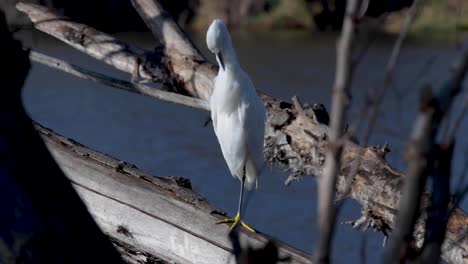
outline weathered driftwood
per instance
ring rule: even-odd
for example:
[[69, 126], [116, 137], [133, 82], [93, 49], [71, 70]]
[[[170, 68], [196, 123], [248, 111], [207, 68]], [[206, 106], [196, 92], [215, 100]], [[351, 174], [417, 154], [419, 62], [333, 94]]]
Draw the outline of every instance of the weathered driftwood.
[[[328, 148], [328, 138], [329, 128], [324, 124], [328, 117], [320, 105], [306, 106], [300, 109], [287, 102], [280, 102], [262, 94], [262, 99], [268, 111], [268, 123], [266, 128], [265, 155], [270, 162], [279, 164], [289, 168], [291, 173], [288, 183], [305, 175], [322, 176], [325, 154]], [[351, 189], [347, 196], [359, 202], [363, 208], [363, 215], [359, 222], [371, 225], [381, 231], [390, 231], [393, 227], [404, 175], [390, 166], [385, 160], [385, 155], [388, 150], [384, 147], [362, 147], [347, 141], [343, 152], [337, 187], [337, 196], [346, 191], [346, 177], [358, 160], [358, 156], [362, 155]], [[146, 72], [149, 68], [141, 65], [150, 65], [153, 72], [162, 73], [161, 78], [173, 78], [172, 82], [179, 86], [177, 91], [202, 99], [207, 99], [211, 93], [212, 79], [216, 74], [217, 67], [207, 61], [174, 55], [170, 58], [157, 50], [158, 61], [151, 63], [153, 55], [147, 53], [132, 53], [120, 51], [125, 53], [124, 57], [114, 56], [112, 63], [105, 59], [104, 62], [117, 65], [130, 65], [118, 68], [129, 73], [139, 72], [139, 77], [146, 78], [140, 71], [143, 67]], [[21, 3], [17, 7], [28, 15], [36, 28], [59, 39], [91, 56], [100, 59], [107, 56], [101, 51], [108, 45], [114, 46], [113, 42], [122, 43], [114, 38], [110, 43], [98, 43], [94, 36], [110, 40], [110, 36], [103, 37], [101, 33], [84, 25], [72, 22], [41, 6]], [[447, 232], [442, 255], [445, 260], [451, 263], [466, 263], [468, 259], [468, 218], [462, 210], [456, 208], [448, 222]], [[414, 234], [418, 245], [422, 244], [424, 225], [420, 221]], [[139, 60], [143, 63], [130, 64], [125, 62]], [[161, 31], [154, 34], [165, 34]], [[77, 37], [72, 38], [66, 37], [70, 35]], [[146, 19], [150, 24], [152, 19]], [[123, 62], [118, 62], [121, 57]], [[142, 54], [148, 55], [142, 58]]]
[[120, 89], [149, 96], [161, 100], [209, 111], [208, 101], [200, 99], [166, 91], [149, 86], [106, 76], [102, 74], [82, 68], [76, 65], [70, 64], [62, 60], [51, 57], [44, 54], [33, 51], [30, 51], [30, 58], [31, 60], [59, 70], [61, 70], [77, 77], [92, 81]]
[[173, 264], [174, 262], [167, 261], [141, 250], [141, 249], [117, 239], [112, 237], [108, 237], [114, 247], [118, 252], [125, 263], [132, 264]]
[[[178, 263], [226, 263], [231, 257], [231, 244], [227, 236], [229, 229], [229, 225], [215, 225], [216, 221], [222, 218], [222, 212], [209, 204], [206, 200], [191, 190], [189, 181], [178, 177], [163, 178], [154, 176], [144, 172], [133, 165], [115, 159], [109, 156], [87, 148], [72, 140], [59, 135], [43, 127], [36, 125], [38, 131], [60, 167], [65, 173], [93, 216], [95, 220], [104, 232], [121, 243], [131, 245], [149, 256], [154, 255], [166, 260]], [[282, 243], [277, 242], [280, 256], [290, 256], [293, 263], [309, 263], [310, 256]], [[265, 235], [239, 231], [241, 244], [256, 247], [262, 246], [268, 242], [269, 238]]]

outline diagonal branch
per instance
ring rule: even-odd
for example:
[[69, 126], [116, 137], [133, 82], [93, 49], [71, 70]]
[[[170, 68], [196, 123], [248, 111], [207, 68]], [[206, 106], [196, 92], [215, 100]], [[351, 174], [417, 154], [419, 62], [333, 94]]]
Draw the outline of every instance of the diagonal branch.
[[65, 72], [80, 78], [93, 81], [99, 83], [127, 91], [152, 97], [161, 100], [209, 111], [209, 106], [207, 101], [196, 98], [186, 96], [171, 92], [169, 92], [152, 87], [123, 80], [118, 79], [94, 72], [52, 57], [37, 52], [31, 51], [30, 56], [31, 60], [42, 64]]
[[372, 133], [373, 129], [380, 113], [380, 108], [381, 104], [386, 92], [393, 84], [394, 74], [398, 59], [400, 55], [401, 48], [405, 39], [414, 20], [421, 4], [422, 0], [415, 0], [412, 5], [406, 17], [403, 28], [398, 37], [394, 45], [388, 62], [386, 66], [383, 86], [379, 89], [377, 89], [377, 92], [374, 97], [373, 103], [369, 120], [369, 124], [363, 134], [363, 144], [366, 146]]
[[188, 37], [180, 28], [167, 11], [163, 9], [160, 3], [156, 0], [131, 0], [132, 4], [153, 34], [157, 41], [163, 46], [166, 51], [166, 53], [169, 57], [174, 51], [184, 56], [199, 60], [204, 60], [203, 56], [193, 44]]
[[144, 53], [142, 50], [131, 47], [111, 36], [84, 25], [70, 21], [69, 19], [38, 5], [23, 3], [21, 2], [17, 4], [17, 9], [27, 14], [36, 28], [49, 34], [63, 41], [69, 45], [75, 48], [124, 72], [132, 73], [137, 65], [136, 58], [140, 56]]
[[461, 108], [458, 114], [454, 120], [450, 128], [445, 136], [445, 141], [446, 143], [454, 141], [455, 135], [464, 118], [466, 113], [468, 110], [468, 93], [466, 93], [463, 99]]
[[468, 69], [468, 49], [466, 49], [461, 59], [461, 63], [453, 73], [451, 77], [442, 86], [438, 94], [434, 96], [430, 90], [423, 91], [421, 102], [420, 111], [415, 124], [407, 150], [406, 157], [409, 163], [407, 173], [407, 178], [402, 191], [403, 195], [400, 202], [400, 208], [397, 219], [396, 231], [391, 243], [385, 259], [385, 263], [398, 263], [403, 259], [407, 258], [414, 228], [419, 215], [419, 210], [421, 198], [427, 177], [433, 169], [435, 151], [437, 148], [436, 143], [436, 139], [441, 121], [444, 116], [449, 110], [454, 99], [462, 91], [462, 83]]
[[174, 80], [171, 72], [168, 67], [167, 59], [162, 55], [156, 52], [150, 53], [138, 48], [133, 47], [114, 37], [98, 31], [91, 27], [78, 23], [72, 21], [68, 18], [61, 15], [42, 6], [33, 4], [21, 2], [17, 4], [17, 9], [27, 14], [33, 23], [35, 28], [48, 34], [51, 35], [78, 50], [94, 58], [132, 75], [132, 79], [142, 79], [150, 81], [162, 83], [168, 87], [178, 88], [178, 82]]
[[340, 165], [340, 160], [343, 149], [343, 140], [342, 136], [344, 129], [346, 114], [350, 101], [350, 94], [352, 79], [352, 50], [355, 26], [354, 18], [361, 2], [357, 0], [348, 0], [346, 10], [347, 15], [345, 17], [342, 32], [337, 44], [337, 63], [334, 88], [333, 93], [331, 119], [331, 125], [329, 133], [329, 142], [330, 146], [327, 152], [324, 172], [321, 178], [319, 178], [318, 197], [318, 223], [317, 227], [318, 233], [318, 239], [316, 251], [316, 259], [318, 263], [329, 263], [331, 244], [334, 230], [336, 210], [334, 203], [335, 197], [335, 191]]
[[[131, 0], [133, 5], [143, 19], [155, 38], [160, 42], [165, 56], [170, 59], [169, 67], [174, 74], [174, 77], [178, 79], [183, 85], [186, 92], [191, 95], [203, 99], [209, 99], [212, 89], [212, 81], [217, 73], [217, 66], [207, 62], [200, 52], [172, 18], [170, 14], [162, 8], [161, 4], [156, 0]], [[191, 62], [196, 61], [196, 63]]]

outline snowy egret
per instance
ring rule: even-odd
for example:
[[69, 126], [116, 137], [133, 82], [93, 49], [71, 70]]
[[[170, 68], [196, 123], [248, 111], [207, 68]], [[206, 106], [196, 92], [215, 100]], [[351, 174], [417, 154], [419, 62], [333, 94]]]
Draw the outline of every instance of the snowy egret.
[[208, 29], [206, 39], [209, 50], [215, 54], [219, 67], [218, 74], [214, 80], [214, 90], [210, 99], [211, 116], [215, 133], [219, 142], [225, 160], [233, 177], [237, 176], [241, 182], [238, 211], [235, 217], [222, 220], [216, 223], [233, 223], [230, 230], [239, 224], [250, 231], [255, 232], [253, 228], [244, 223], [241, 218], [241, 214], [244, 185], [249, 189], [253, 186], [257, 187], [257, 179], [263, 166], [264, 160], [263, 155], [265, 116], [265, 109], [258, 96], [251, 80], [238, 63], [229, 32], [225, 24], [220, 19], [215, 19]]

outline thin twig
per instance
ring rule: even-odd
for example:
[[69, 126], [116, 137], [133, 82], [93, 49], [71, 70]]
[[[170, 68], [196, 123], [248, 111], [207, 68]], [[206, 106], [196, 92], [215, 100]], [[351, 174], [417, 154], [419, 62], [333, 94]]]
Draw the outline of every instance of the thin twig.
[[360, 263], [362, 264], [366, 264], [366, 247], [367, 237], [365, 233], [363, 234], [362, 235], [360, 249]]
[[342, 32], [337, 44], [337, 64], [333, 92], [333, 96], [331, 118], [331, 127], [329, 135], [329, 151], [327, 151], [324, 171], [324, 175], [319, 179], [318, 198], [318, 239], [316, 252], [316, 256], [317, 263], [329, 263], [330, 255], [331, 243], [335, 226], [336, 210], [334, 203], [334, 197], [342, 150], [343, 150], [342, 139], [344, 128], [346, 113], [349, 106], [350, 98], [350, 91], [352, 80], [352, 47], [355, 31], [355, 24], [354, 19], [360, 3], [358, 0], [347, 0], [346, 13], [343, 24]]
[[[464, 182], [468, 175], [468, 147], [465, 147], [464, 152], [464, 154], [463, 152], [465, 158], [463, 161], [463, 167], [460, 172], [459, 175], [458, 180], [455, 186], [458, 186], [457, 190], [455, 192], [455, 200], [460, 200], [461, 195], [460, 194], [464, 193], [464, 190], [467, 189], [468, 185], [468, 182], [465, 186]], [[457, 206], [454, 206], [454, 210], [456, 207]]]
[[465, 115], [468, 109], [468, 93], [466, 93], [464, 98], [462, 104], [461, 108], [457, 116], [447, 132], [444, 140], [446, 144], [453, 141], [457, 130], [459, 126], [460, 126]]
[[[373, 99], [373, 103], [370, 113], [369, 123], [363, 133], [363, 139], [362, 146], [367, 146], [380, 112], [380, 106], [387, 89], [392, 86], [395, 69], [400, 53], [403, 42], [405, 39], [413, 22], [420, 4], [422, 0], [416, 0], [407, 15], [404, 26], [399, 35], [393, 47], [392, 52], [386, 67], [383, 87], [377, 91]], [[361, 165], [363, 152], [366, 151], [364, 147], [360, 152], [354, 165], [346, 177], [346, 188], [341, 196], [346, 197], [351, 189], [351, 185], [355, 175]]]
[[462, 56], [462, 60], [458, 67], [453, 72], [451, 77], [443, 84], [438, 94], [434, 97], [431, 92], [427, 90], [422, 94], [421, 107], [419, 114], [415, 123], [406, 155], [408, 162], [408, 167], [406, 179], [400, 200], [400, 207], [397, 218], [395, 232], [387, 253], [385, 259], [385, 263], [398, 263], [408, 257], [408, 250], [411, 243], [414, 226], [419, 215], [419, 205], [424, 186], [428, 175], [432, 170], [434, 152], [436, 149], [436, 138], [441, 121], [451, 106], [454, 99], [462, 91], [462, 81], [464, 80], [468, 66], [468, 50], [467, 48]]
[[371, 113], [368, 126], [364, 133], [363, 137], [364, 147], [367, 143], [372, 133], [374, 125], [379, 115], [380, 111], [380, 106], [383, 99], [388, 88], [392, 87], [396, 63], [400, 55], [402, 45], [414, 20], [420, 5], [423, 0], [415, 0], [408, 13], [405, 21], [404, 26], [398, 37], [392, 50], [392, 52], [386, 67], [384, 79], [384, 83], [381, 89], [378, 89], [378, 91], [374, 98], [374, 105], [371, 110]]
[[145, 85], [134, 83], [118, 79], [94, 72], [52, 57], [33, 51], [30, 54], [30, 58], [34, 61], [65, 72], [78, 77], [120, 89], [135, 93], [141, 94], [165, 101], [183, 105], [204, 110], [209, 111], [209, 106], [207, 101], [170, 92], [165, 91]]
[[366, 56], [372, 45], [378, 38], [378, 27], [383, 24], [385, 20], [388, 15], [388, 13], [386, 13], [379, 17], [377, 22], [373, 23], [378, 26], [369, 33], [365, 42], [361, 47], [358, 52], [356, 52], [357, 55], [353, 58], [352, 65], [352, 67], [355, 71], [359, 65], [360, 65], [364, 58]]
[[403, 90], [398, 90], [398, 94], [402, 95], [398, 99], [405, 97], [412, 91], [414, 90], [414, 88], [417, 84], [422, 78], [431, 68], [437, 60], [439, 55], [435, 54], [434, 54], [429, 57], [421, 68], [411, 81], [410, 80], [406, 86], [405, 86]]

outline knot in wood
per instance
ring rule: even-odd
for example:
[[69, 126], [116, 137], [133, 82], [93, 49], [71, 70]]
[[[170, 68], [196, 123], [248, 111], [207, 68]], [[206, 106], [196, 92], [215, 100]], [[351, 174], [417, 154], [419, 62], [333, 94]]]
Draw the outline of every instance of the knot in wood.
[[304, 114], [308, 117], [312, 119], [315, 123], [329, 125], [329, 115], [324, 105], [317, 103], [312, 104], [314, 105], [305, 104], [303, 108], [304, 108]]
[[64, 34], [63, 32], [64, 37], [66, 40], [84, 47], [87, 45], [86, 40], [85, 27], [82, 27], [78, 30], [75, 29], [70, 27], [67, 27], [63, 30]]
[[137, 168], [136, 166], [125, 161], [120, 161], [115, 168], [116, 171], [123, 173], [128, 173], [127, 171], [128, 169], [132, 169]]
[[178, 186], [189, 189], [192, 189], [191, 181], [189, 179], [178, 176], [169, 176], [168, 178], [172, 181]]
[[388, 147], [388, 143], [386, 143], [382, 146], [378, 145], [374, 147], [372, 147], [372, 149], [377, 155], [383, 159], [385, 159], [386, 155], [386, 154], [390, 152], [390, 149]]

